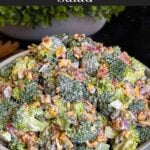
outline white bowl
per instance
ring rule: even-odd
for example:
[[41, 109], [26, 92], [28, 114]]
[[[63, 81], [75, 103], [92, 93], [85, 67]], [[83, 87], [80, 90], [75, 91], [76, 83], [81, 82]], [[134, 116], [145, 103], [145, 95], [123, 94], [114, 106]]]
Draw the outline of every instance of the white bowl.
[[0, 27], [0, 31], [5, 34], [19, 39], [28, 40], [40, 40], [43, 36], [48, 35], [52, 35], [60, 33], [67, 33], [72, 34], [79, 33], [83, 33], [87, 35], [91, 35], [95, 33], [101, 29], [105, 24], [106, 23], [106, 19], [102, 17], [102, 19], [97, 19], [93, 17], [86, 16], [84, 17], [79, 17], [71, 16], [66, 20], [53, 20], [52, 25], [49, 27], [44, 28], [44, 27], [39, 26], [34, 29], [28, 27], [18, 26], [17, 25], [15, 26], [8, 25], [3, 27]]

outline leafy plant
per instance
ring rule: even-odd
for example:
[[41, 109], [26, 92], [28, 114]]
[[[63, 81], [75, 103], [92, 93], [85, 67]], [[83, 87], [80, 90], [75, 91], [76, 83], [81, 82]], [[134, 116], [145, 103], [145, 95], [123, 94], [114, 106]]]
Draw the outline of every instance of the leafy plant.
[[111, 17], [113, 14], [117, 16], [118, 14], [124, 10], [124, 6], [48, 6], [50, 7], [42, 6], [0, 6], [0, 24], [1, 26], [8, 25], [17, 25], [26, 26], [34, 28], [39, 25], [45, 26], [43, 27], [49, 26], [52, 24], [52, 20], [55, 19], [60, 20], [64, 20], [68, 19], [69, 15], [72, 14], [72, 15], [82, 17], [86, 15], [100, 19], [102, 18], [102, 16], [106, 18], [108, 22], [111, 18]]

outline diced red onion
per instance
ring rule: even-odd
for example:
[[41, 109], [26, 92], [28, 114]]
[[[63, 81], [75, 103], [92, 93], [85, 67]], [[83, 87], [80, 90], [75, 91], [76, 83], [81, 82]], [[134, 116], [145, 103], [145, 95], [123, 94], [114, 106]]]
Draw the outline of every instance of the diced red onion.
[[121, 129], [124, 130], [129, 130], [130, 126], [130, 125], [129, 121], [124, 121], [126, 120], [122, 121], [122, 122], [121, 126], [122, 125]]

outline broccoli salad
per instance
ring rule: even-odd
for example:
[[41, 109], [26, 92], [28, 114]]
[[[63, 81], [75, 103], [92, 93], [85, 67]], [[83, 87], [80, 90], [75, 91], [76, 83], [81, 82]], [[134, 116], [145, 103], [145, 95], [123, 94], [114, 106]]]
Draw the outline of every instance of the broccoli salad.
[[44, 37], [39, 45], [33, 44], [28, 47], [29, 54], [16, 58], [12, 63], [0, 69], [0, 142], [10, 150], [110, 150], [134, 150], [142, 144], [150, 139], [150, 107], [149, 103], [150, 99], [150, 79], [146, 78], [144, 65], [134, 58], [129, 56], [126, 52], [122, 52], [119, 46], [107, 47], [100, 43], [96, 42], [82, 34], [69, 35], [65, 34], [60, 34], [49, 37]]

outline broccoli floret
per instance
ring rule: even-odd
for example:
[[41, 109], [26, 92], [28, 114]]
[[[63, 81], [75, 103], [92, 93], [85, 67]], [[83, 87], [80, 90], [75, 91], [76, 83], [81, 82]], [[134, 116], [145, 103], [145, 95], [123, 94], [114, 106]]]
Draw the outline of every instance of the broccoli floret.
[[121, 52], [119, 47], [117, 46], [113, 48], [114, 52], [110, 53], [106, 52], [108, 51], [104, 52], [102, 59], [102, 61], [106, 62], [107, 63], [109, 67], [109, 71], [110, 77], [114, 77], [118, 79], [119, 80], [120, 80], [124, 79], [126, 71], [127, 66], [123, 61], [118, 58], [118, 57]]
[[126, 69], [124, 81], [128, 81], [133, 84], [140, 78], [136, 75], [134, 74], [136, 74], [133, 68], [129, 67], [126, 68]]
[[13, 139], [13, 140], [9, 142], [8, 146], [9, 150], [26, 150], [28, 149], [24, 147], [26, 146], [21, 142], [16, 139]]
[[46, 49], [41, 49], [40, 51], [39, 49], [38, 55], [38, 59], [43, 60], [44, 58], [45, 61], [54, 62], [56, 61], [55, 56], [54, 52], [53, 54], [51, 53], [49, 53], [51, 52]]
[[71, 128], [70, 130], [66, 131], [67, 135], [73, 142], [78, 143], [83, 143], [89, 140], [91, 140], [95, 138], [98, 134], [100, 130], [99, 125], [100, 125], [99, 121], [97, 121], [93, 123], [87, 122], [82, 122], [79, 126], [75, 128]]
[[110, 79], [104, 79], [97, 81], [97, 88], [99, 93], [103, 93], [107, 91], [108, 92], [112, 92], [112, 84]]
[[118, 99], [122, 101], [124, 100], [124, 95], [125, 97], [124, 92], [125, 91], [121, 88], [116, 88], [115, 91], [113, 98], [116, 99]]
[[128, 138], [124, 137], [124, 138], [120, 143], [116, 144], [113, 145], [113, 150], [136, 150], [137, 146], [138, 146], [139, 138], [136, 130], [134, 126], [132, 124], [129, 131], [130, 131], [130, 134]]
[[70, 49], [68, 49], [67, 52], [67, 57], [66, 55], [67, 59], [71, 60], [71, 62], [77, 62], [78, 60], [75, 56], [73, 51]]
[[107, 125], [108, 125], [108, 118], [100, 113], [98, 113], [98, 118], [100, 121], [100, 126], [103, 127]]
[[70, 48], [75, 47], [80, 47], [81, 45], [82, 44], [78, 41], [74, 39], [70, 36], [69, 40], [68, 41], [68, 45]]
[[134, 113], [138, 113], [144, 109], [145, 107], [145, 103], [141, 100], [136, 100], [138, 101], [134, 101], [130, 104], [129, 105], [129, 110]]
[[114, 62], [112, 61], [115, 61], [121, 52], [121, 51], [120, 47], [116, 46], [112, 48], [113, 50], [113, 52], [111, 53], [106, 52], [108, 51], [104, 51], [103, 57], [102, 61], [103, 59], [106, 63], [110, 64]]
[[125, 76], [126, 71], [126, 67], [127, 67], [125, 63], [122, 61], [118, 59], [117, 59], [111, 63], [109, 67], [109, 72], [111, 77], [114, 77], [118, 79], [119, 80], [123, 80]]
[[146, 126], [147, 127], [141, 127], [140, 126], [136, 127], [136, 128], [139, 138], [139, 142], [140, 144], [144, 143], [150, 139], [150, 127]]
[[5, 99], [1, 101], [0, 102], [0, 130], [3, 130], [8, 122], [13, 118], [11, 118], [15, 112], [16, 109], [18, 105], [10, 99], [10, 100]]
[[11, 74], [12, 69], [12, 65], [8, 65], [6, 66], [1, 69], [0, 70], [0, 77], [4, 78], [8, 78]]
[[102, 79], [104, 80], [96, 81], [97, 87], [96, 92], [93, 94], [88, 94], [88, 98], [91, 102], [91, 103], [96, 105], [98, 111], [103, 114], [103, 115], [108, 116], [112, 113], [113, 113], [115, 109], [109, 104], [113, 101], [113, 98], [114, 92], [112, 86], [111, 81], [110, 81], [107, 79]]
[[128, 106], [128, 105], [132, 100], [132, 95], [125, 95], [124, 89], [120, 87], [121, 88], [116, 88], [114, 94], [112, 98], [114, 100], [119, 100], [124, 104]]
[[20, 81], [22, 85], [23, 83], [23, 89], [19, 87], [21, 86], [19, 86], [20, 82], [18, 85], [13, 88], [12, 93], [12, 97], [18, 101], [18, 102], [23, 103], [27, 102], [31, 102], [37, 97], [38, 97], [39, 94], [38, 85], [36, 82], [32, 81], [21, 81]]
[[17, 129], [25, 131], [43, 131], [48, 125], [48, 123], [43, 121], [42, 122], [36, 118], [43, 115], [43, 110], [39, 108], [31, 108], [28, 106], [24, 105], [18, 110], [17, 111], [15, 115], [14, 114], [13, 121], [14, 125], [16, 128]]
[[51, 133], [51, 129], [49, 127], [47, 128], [42, 132], [40, 132], [39, 137], [38, 144], [39, 142], [40, 147], [44, 147], [46, 144], [50, 139], [52, 135]]
[[36, 49], [38, 49], [37, 54], [38, 59], [48, 61], [52, 63], [56, 62], [55, 53], [56, 49], [59, 47], [64, 47], [64, 45], [61, 41], [61, 40], [53, 36], [51, 37], [45, 37], [40, 45], [42, 47], [38, 48]]
[[136, 74], [136, 78], [139, 79], [143, 76], [145, 75], [145, 67], [141, 62], [140, 63], [137, 59], [133, 58], [131, 60], [131, 68], [135, 69], [134, 70], [134, 74]]
[[86, 89], [83, 83], [80, 82], [72, 79], [66, 76], [62, 75], [60, 76], [59, 76], [57, 80], [58, 84], [59, 88], [60, 86], [61, 93], [64, 99], [64, 100], [68, 101], [72, 101], [81, 100], [85, 98]]
[[62, 44], [65, 44], [65, 46], [71, 48], [76, 46], [80, 46], [82, 44], [80, 42], [73, 38], [73, 36], [63, 33], [64, 34], [58, 34], [53, 36], [60, 39], [58, 40], [62, 40], [60, 41], [64, 43]]
[[85, 54], [82, 59], [82, 64], [88, 74], [92, 74], [96, 72], [98, 69], [100, 64], [99, 63], [97, 55], [91, 52], [89, 52]]
[[109, 93], [109, 92], [105, 92], [99, 95], [98, 96], [97, 104], [97, 108], [99, 112], [106, 116], [110, 116], [114, 111], [115, 110], [110, 104], [112, 101], [112, 94]]
[[[35, 59], [33, 57], [29, 56], [22, 56], [24, 57], [20, 57], [15, 60], [12, 65], [12, 68], [11, 77], [14, 79], [20, 78], [18, 79], [22, 78], [26, 77], [24, 76], [24, 72], [27, 70], [34, 71], [32, 72], [37, 71], [37, 63]], [[20, 72], [21, 76], [21, 77], [18, 75]]]
[[126, 71], [124, 80], [126, 80], [132, 83], [133, 84], [143, 76], [145, 75], [145, 66], [137, 60], [134, 58], [132, 58], [131, 61], [131, 66], [126, 68]]
[[44, 79], [43, 79], [42, 83], [43, 81], [42, 85], [44, 88], [44, 93], [52, 95], [55, 95], [56, 83], [56, 79], [53, 77], [46, 77], [48, 78]]
[[[94, 139], [97, 135], [99, 133], [100, 127], [100, 123], [98, 119], [94, 117], [96, 117], [96, 115], [94, 111], [90, 113], [87, 111], [92, 111], [94, 108], [90, 104], [88, 105], [86, 103], [79, 101], [78, 102], [68, 103], [66, 104], [70, 106], [69, 108], [70, 108], [69, 110], [65, 109], [66, 105], [65, 102], [62, 107], [64, 108], [63, 111], [56, 116], [56, 118], [54, 118], [52, 122], [57, 126], [60, 130], [65, 131], [66, 136], [73, 142], [76, 143], [83, 143], [88, 140]], [[93, 119], [91, 122], [90, 118], [94, 118]], [[61, 108], [57, 108], [55, 109], [59, 109]], [[89, 106], [90, 105], [90, 108]]]

